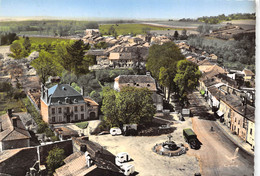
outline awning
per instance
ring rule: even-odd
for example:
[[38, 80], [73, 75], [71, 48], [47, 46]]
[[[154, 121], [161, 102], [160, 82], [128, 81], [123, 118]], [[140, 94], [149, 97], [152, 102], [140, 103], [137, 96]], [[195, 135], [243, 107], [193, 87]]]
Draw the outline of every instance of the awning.
[[225, 114], [221, 111], [219, 110], [216, 112], [219, 117], [220, 117]]

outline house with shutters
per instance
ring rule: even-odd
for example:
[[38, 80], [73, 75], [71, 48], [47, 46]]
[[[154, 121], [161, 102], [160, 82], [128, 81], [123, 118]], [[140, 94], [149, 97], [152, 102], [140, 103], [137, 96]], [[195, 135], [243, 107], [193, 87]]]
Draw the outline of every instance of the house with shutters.
[[23, 114], [25, 113], [12, 113], [12, 111], [10, 108], [7, 113], [1, 116], [0, 117], [0, 152], [2, 152], [4, 150], [19, 148], [28, 147], [30, 146], [30, 138], [31, 138], [30, 134], [25, 127], [20, 118], [19, 115]]
[[68, 84], [58, 84], [50, 88], [42, 86], [41, 91], [41, 114], [44, 121], [50, 124], [57, 123], [66, 123], [98, 119], [98, 105], [95, 101], [90, 98], [83, 96], [83, 88], [80, 93], [78, 92]]

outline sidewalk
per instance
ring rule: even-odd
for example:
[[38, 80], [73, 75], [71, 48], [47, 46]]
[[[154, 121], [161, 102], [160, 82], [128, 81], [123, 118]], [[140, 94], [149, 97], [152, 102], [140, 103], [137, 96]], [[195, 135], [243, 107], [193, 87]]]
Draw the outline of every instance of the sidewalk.
[[234, 143], [240, 148], [247, 152], [249, 154], [253, 156], [254, 156], [254, 151], [251, 150], [251, 145], [250, 145], [241, 139], [241, 138], [234, 134], [232, 134], [231, 130], [225, 125], [220, 122], [217, 120], [216, 119], [216, 123], [229, 139]]

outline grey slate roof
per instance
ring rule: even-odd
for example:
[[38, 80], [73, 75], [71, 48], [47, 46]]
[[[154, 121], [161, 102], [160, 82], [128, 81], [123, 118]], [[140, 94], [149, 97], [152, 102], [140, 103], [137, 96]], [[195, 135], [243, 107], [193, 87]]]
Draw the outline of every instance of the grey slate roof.
[[65, 98], [69, 98], [70, 100], [70, 104], [73, 103], [84, 103], [84, 99], [82, 95], [69, 85], [67, 84], [58, 84], [48, 89], [48, 96], [49, 100], [47, 102], [47, 93], [45, 90], [45, 94], [42, 99], [44, 100], [47, 105], [52, 104], [52, 105], [59, 104], [65, 104]]

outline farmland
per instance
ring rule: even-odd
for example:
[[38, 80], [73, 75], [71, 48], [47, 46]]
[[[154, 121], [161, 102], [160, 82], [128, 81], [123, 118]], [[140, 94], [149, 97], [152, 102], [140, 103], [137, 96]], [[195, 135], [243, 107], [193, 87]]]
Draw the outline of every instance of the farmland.
[[105, 24], [103, 25], [99, 25], [99, 29], [100, 31], [103, 35], [107, 35], [109, 31], [109, 30], [112, 26], [116, 31], [118, 35], [124, 35], [131, 34], [135, 35], [138, 34], [142, 34], [146, 33], [147, 30], [166, 30], [169, 28], [163, 27], [154, 26], [143, 24]]
[[[69, 41], [70, 39], [57, 38], [53, 37], [29, 37], [31, 44], [36, 44], [38, 45], [44, 43], [48, 44], [52, 44], [52, 42], [58, 42], [56, 43], [63, 41]], [[21, 43], [22, 45], [23, 39], [22, 37], [21, 37], [19, 37], [19, 43]]]

